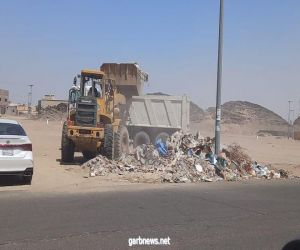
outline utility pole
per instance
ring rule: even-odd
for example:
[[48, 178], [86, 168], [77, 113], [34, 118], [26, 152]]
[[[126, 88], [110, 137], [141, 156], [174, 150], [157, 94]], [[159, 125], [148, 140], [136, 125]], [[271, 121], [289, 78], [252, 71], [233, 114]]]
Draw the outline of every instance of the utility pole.
[[32, 88], [34, 85], [32, 84], [27, 85], [30, 87], [30, 90], [28, 94], [28, 117], [31, 117], [32, 109], [31, 110], [32, 100]]
[[290, 137], [290, 120], [291, 106], [292, 101], [289, 100], [288, 103], [289, 103], [288, 118], [288, 140]]
[[293, 108], [290, 112], [292, 113], [292, 118], [290, 122], [291, 128], [291, 138], [294, 139], [294, 123], [293, 125], [294, 119], [294, 110]]
[[221, 122], [221, 95], [222, 75], [222, 66], [223, 46], [223, 28], [224, 8], [223, 10], [224, 1], [220, 0], [220, 4], [219, 23], [219, 30], [218, 51], [218, 60], [217, 79], [217, 83], [216, 104], [216, 110], [215, 131], [215, 154], [218, 154], [220, 151], [220, 142]]

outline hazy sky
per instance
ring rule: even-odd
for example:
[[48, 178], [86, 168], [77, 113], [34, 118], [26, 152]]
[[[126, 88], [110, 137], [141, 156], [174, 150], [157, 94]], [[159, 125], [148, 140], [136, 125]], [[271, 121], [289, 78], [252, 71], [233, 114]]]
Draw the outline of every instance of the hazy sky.
[[[1, 1], [0, 14], [0, 72], [1, 76], [0, 88], [10, 89], [11, 100], [15, 102], [27, 102], [28, 84], [35, 84], [33, 94], [35, 102], [45, 94], [53, 93], [59, 98], [67, 98], [67, 91], [72, 84], [73, 78], [82, 68], [98, 68], [102, 62], [138, 62], [150, 76], [150, 80], [145, 89], [146, 92], [160, 91], [176, 95], [187, 94], [191, 99], [204, 108], [215, 105], [219, 0], [162, 0], [58, 1], [15, 1]], [[231, 100], [246, 100], [260, 104], [271, 109], [286, 118], [288, 109], [288, 100], [293, 100], [297, 114], [299, 109], [300, 87], [300, 0], [225, 0], [224, 45], [222, 103]]]

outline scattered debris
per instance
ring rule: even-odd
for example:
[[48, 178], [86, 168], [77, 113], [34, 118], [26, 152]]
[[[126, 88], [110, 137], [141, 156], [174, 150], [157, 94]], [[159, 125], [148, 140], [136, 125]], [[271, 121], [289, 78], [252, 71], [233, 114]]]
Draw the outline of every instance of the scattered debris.
[[281, 178], [287, 178], [291, 175], [290, 174], [287, 170], [281, 169], [279, 171], [278, 169]]
[[[152, 174], [160, 176], [155, 181], [172, 183], [207, 182], [219, 181], [223, 180], [230, 181], [246, 180], [252, 177], [270, 179], [285, 178], [289, 178], [289, 173], [282, 169], [278, 171], [274, 170], [270, 170], [270, 167], [260, 165], [256, 162], [253, 163], [251, 159], [239, 145], [235, 144], [230, 145], [217, 156], [213, 153], [214, 138], [204, 138], [198, 135], [184, 134], [181, 132], [176, 132], [166, 142], [158, 141], [155, 146], [150, 144], [138, 146], [131, 154], [125, 155], [118, 161], [109, 160], [104, 156], [100, 155], [84, 164], [83, 167], [88, 167], [90, 170], [90, 176], [106, 176], [109, 174], [117, 174], [126, 178], [132, 173], [141, 173], [145, 180], [145, 174]], [[136, 177], [130, 181], [139, 181]]]

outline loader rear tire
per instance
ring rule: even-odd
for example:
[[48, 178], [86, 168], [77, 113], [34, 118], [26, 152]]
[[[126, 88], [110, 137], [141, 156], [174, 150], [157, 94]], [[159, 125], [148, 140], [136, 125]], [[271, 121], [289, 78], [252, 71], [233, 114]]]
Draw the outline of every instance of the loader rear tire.
[[[119, 160], [121, 157], [123, 153], [128, 153], [129, 151], [129, 134], [127, 128], [123, 126], [120, 126], [118, 132], [114, 134], [113, 130], [112, 125], [109, 124], [105, 126], [104, 137], [104, 153], [106, 157], [110, 159]], [[114, 147], [114, 153], [113, 150], [113, 145]]]
[[74, 143], [68, 137], [67, 130], [67, 126], [66, 121], [63, 126], [61, 142], [61, 161], [66, 163], [73, 162], [74, 160], [74, 148], [75, 150]]
[[145, 144], [150, 144], [151, 141], [149, 136], [146, 132], [142, 131], [138, 132], [134, 137], [133, 142], [134, 149], [135, 148], [140, 145]]

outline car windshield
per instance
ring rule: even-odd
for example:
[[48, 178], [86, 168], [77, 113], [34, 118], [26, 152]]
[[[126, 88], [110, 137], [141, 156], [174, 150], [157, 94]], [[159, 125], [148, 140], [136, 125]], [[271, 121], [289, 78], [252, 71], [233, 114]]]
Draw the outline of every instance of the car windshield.
[[18, 124], [6, 123], [1, 123], [0, 121], [0, 135], [13, 135], [26, 136], [26, 134], [23, 128]]

